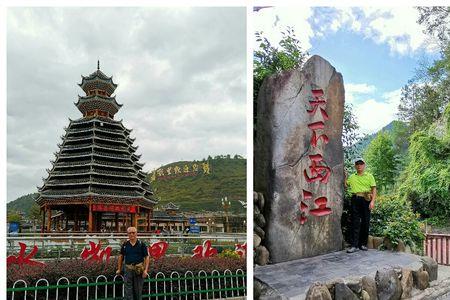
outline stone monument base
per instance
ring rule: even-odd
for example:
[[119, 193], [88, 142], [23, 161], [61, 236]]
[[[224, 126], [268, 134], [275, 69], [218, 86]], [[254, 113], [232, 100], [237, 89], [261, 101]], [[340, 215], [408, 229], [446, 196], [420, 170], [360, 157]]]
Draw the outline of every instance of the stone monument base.
[[370, 250], [349, 254], [344, 251], [335, 252], [323, 255], [264, 266], [256, 266], [254, 270], [255, 299], [278, 299], [374, 299], [376, 295], [380, 298], [395, 299], [414, 297], [418, 290], [424, 290], [429, 287], [430, 281], [437, 280], [437, 264], [432, 259], [406, 253], [386, 251]]

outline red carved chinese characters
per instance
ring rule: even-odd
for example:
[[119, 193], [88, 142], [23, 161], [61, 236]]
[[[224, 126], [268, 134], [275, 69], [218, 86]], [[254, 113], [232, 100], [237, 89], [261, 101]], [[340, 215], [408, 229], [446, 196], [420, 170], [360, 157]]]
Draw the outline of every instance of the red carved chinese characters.
[[311, 159], [311, 164], [309, 167], [310, 172], [312, 177], [309, 177], [306, 171], [307, 170], [304, 170], [304, 174], [305, 178], [308, 183], [312, 182], [319, 181], [322, 183], [328, 183], [328, 180], [331, 174], [331, 170], [329, 167], [321, 165], [323, 159], [322, 155], [318, 154], [314, 154], [316, 155], [309, 155], [310, 161]]
[[235, 251], [241, 258], [245, 258], [247, 249], [247, 244], [245, 243], [243, 244], [235, 244]]
[[313, 131], [312, 137], [310, 141], [311, 146], [316, 147], [319, 140], [322, 139], [324, 144], [327, 144], [329, 140], [327, 135], [323, 134], [322, 134], [318, 136], [315, 130], [324, 129], [324, 122], [320, 121], [319, 122], [311, 123], [307, 126]]
[[206, 240], [203, 243], [203, 245], [198, 245], [193, 249], [193, 253], [195, 253], [191, 256], [194, 258], [204, 258], [211, 257], [217, 255], [217, 249], [213, 248], [212, 249], [211, 242], [212, 241]]
[[[312, 108], [306, 111], [313, 118], [319, 110], [320, 112], [322, 120], [314, 122], [308, 124], [308, 127], [312, 132], [310, 143], [312, 149], [316, 149], [319, 142], [321, 141], [324, 145], [328, 144], [329, 140], [328, 136], [318, 132], [325, 129], [325, 123], [329, 118], [326, 109], [327, 100], [326, 99], [323, 90], [311, 89], [313, 100], [308, 101]], [[307, 203], [313, 199], [313, 194], [309, 191], [303, 189], [302, 200], [300, 200], [299, 207], [300, 216], [298, 219], [302, 226], [307, 220], [308, 213], [311, 215], [319, 217], [325, 216], [332, 213], [331, 209], [327, 207], [327, 198], [322, 196], [315, 199], [313, 204], [309, 204]], [[321, 153], [311, 154], [310, 153], [309, 158], [311, 162], [307, 169], [303, 170], [303, 174], [307, 183], [313, 183], [317, 182], [321, 184], [327, 184], [331, 175], [331, 169], [326, 164]]]
[[325, 121], [329, 119], [328, 115], [325, 110], [326, 106], [326, 100], [323, 93], [323, 90], [311, 90], [314, 99], [313, 101], [309, 101], [309, 103], [312, 107], [312, 109], [307, 111], [310, 115], [314, 116], [318, 108], [319, 107], [320, 107], [320, 111], [324, 120]]
[[327, 198], [325, 197], [319, 197], [314, 201], [317, 208], [310, 210], [310, 214], [321, 217], [326, 215], [331, 214], [331, 209], [327, 207], [326, 206], [327, 202]]
[[37, 261], [32, 260], [32, 259], [38, 251], [38, 247], [36, 246], [35, 245], [28, 255], [25, 256], [25, 252], [27, 247], [25, 243], [19, 242], [20, 250], [18, 255], [17, 256], [11, 255], [7, 257], [7, 266], [11, 265], [12, 264], [17, 264], [20, 268], [24, 265], [28, 265], [41, 266], [45, 265], [44, 263]]
[[103, 261], [104, 256], [107, 263], [108, 262], [109, 262], [110, 257], [112, 248], [109, 246], [102, 250], [101, 247], [101, 241], [97, 244], [91, 241], [89, 241], [90, 249], [86, 247], [85, 247], [80, 255], [81, 258], [86, 261]]
[[148, 252], [150, 256], [156, 260], [164, 256], [167, 250], [169, 245], [168, 243], [164, 241], [159, 241], [161, 242], [156, 242], [152, 244], [152, 245], [148, 247]]

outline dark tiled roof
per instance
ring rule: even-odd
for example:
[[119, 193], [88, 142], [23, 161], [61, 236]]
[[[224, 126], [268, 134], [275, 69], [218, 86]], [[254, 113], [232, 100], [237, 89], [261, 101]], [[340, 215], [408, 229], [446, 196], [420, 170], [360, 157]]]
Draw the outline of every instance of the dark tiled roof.
[[[55, 160], [51, 162], [53, 168], [46, 170], [49, 174], [39, 191], [39, 196], [37, 200], [38, 204], [62, 202], [67, 203], [79, 201], [83, 199], [96, 199], [100, 201], [120, 202], [121, 199], [135, 203], [141, 203], [148, 207], [153, 206], [157, 201], [153, 194], [151, 186], [142, 170], [144, 164], [139, 162], [140, 156], [135, 154], [137, 147], [133, 145], [135, 139], [130, 137], [131, 130], [124, 127], [122, 121], [118, 121], [111, 118], [99, 116], [81, 118], [77, 120], [71, 120], [62, 139], [62, 143], [58, 144], [59, 150], [55, 155]], [[76, 105], [82, 111], [96, 109], [110, 111], [111, 117], [122, 106], [116, 102], [115, 97], [94, 95], [92, 96], [80, 97]], [[117, 85], [112, 82], [112, 78], [98, 70], [85, 78], [80, 85], [85, 91], [88, 84], [100, 84], [102, 88], [114, 90]]]
[[98, 70], [88, 75], [90, 76], [82, 76], [82, 81], [79, 85], [87, 94], [88, 90], [97, 88], [99, 89], [106, 90], [109, 94], [110, 95], [114, 92], [118, 85], [114, 83], [112, 79], [112, 75], [111, 77], [106, 76], [102, 71]]
[[181, 222], [186, 220], [186, 218], [185, 217], [181, 215], [177, 215], [173, 216], [174, 215], [168, 215], [166, 211], [153, 211], [153, 214], [152, 219], [155, 220], [159, 220], [163, 221], [164, 220], [175, 221], [179, 221]]

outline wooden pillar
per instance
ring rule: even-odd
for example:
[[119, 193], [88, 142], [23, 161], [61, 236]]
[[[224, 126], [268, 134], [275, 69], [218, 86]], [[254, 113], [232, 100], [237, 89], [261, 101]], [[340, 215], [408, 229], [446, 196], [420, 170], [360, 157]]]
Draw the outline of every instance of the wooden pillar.
[[115, 213], [115, 229], [116, 227], [115, 231], [118, 232], [119, 232], [119, 224], [118, 213]]
[[103, 222], [102, 218], [102, 214], [101, 212], [97, 212], [96, 214], [95, 212], [95, 221], [96, 225], [95, 230], [96, 231], [100, 232], [101, 230], [102, 224]]
[[133, 224], [132, 226], [136, 228], [137, 228], [137, 223], [138, 225], [137, 218], [137, 213], [132, 213], [132, 224]]
[[133, 226], [132, 223], [133, 225], [133, 215], [132, 213], [128, 213], [127, 216], [127, 223], [126, 228]]
[[68, 229], [68, 216], [69, 215], [65, 214], [65, 231], [69, 230]]
[[88, 232], [92, 232], [93, 230], [93, 221], [92, 206], [93, 205], [89, 204], [89, 216], [88, 223], [89, 221], [88, 228]]
[[78, 222], [78, 210], [75, 210], [74, 217], [74, 227], [73, 231], [79, 231]]
[[100, 214], [102, 213], [98, 212], [93, 212], [93, 230], [94, 232], [98, 232], [100, 231], [99, 229], [101, 225], [101, 219]]
[[41, 211], [43, 215], [42, 220], [41, 232], [44, 233], [45, 231], [45, 222], [46, 210], [46, 206], [42, 208], [41, 207]]
[[47, 207], [47, 212], [48, 216], [47, 223], [47, 231], [50, 232], [51, 232], [51, 227], [52, 223], [51, 216], [51, 208], [49, 207]]
[[150, 232], [151, 230], [151, 212], [150, 208], [147, 212], [147, 231]]

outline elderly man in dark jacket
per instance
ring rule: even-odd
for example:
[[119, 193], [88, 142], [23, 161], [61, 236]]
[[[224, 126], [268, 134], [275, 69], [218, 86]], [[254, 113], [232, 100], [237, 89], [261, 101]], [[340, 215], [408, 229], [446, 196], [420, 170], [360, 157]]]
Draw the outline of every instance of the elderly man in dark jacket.
[[125, 300], [141, 300], [144, 279], [148, 276], [149, 257], [147, 247], [144, 242], [137, 239], [137, 229], [134, 227], [128, 227], [127, 232], [129, 239], [122, 245], [118, 261], [118, 268], [116, 272], [118, 274], [122, 273], [123, 262], [125, 262], [124, 285], [125, 283]]

